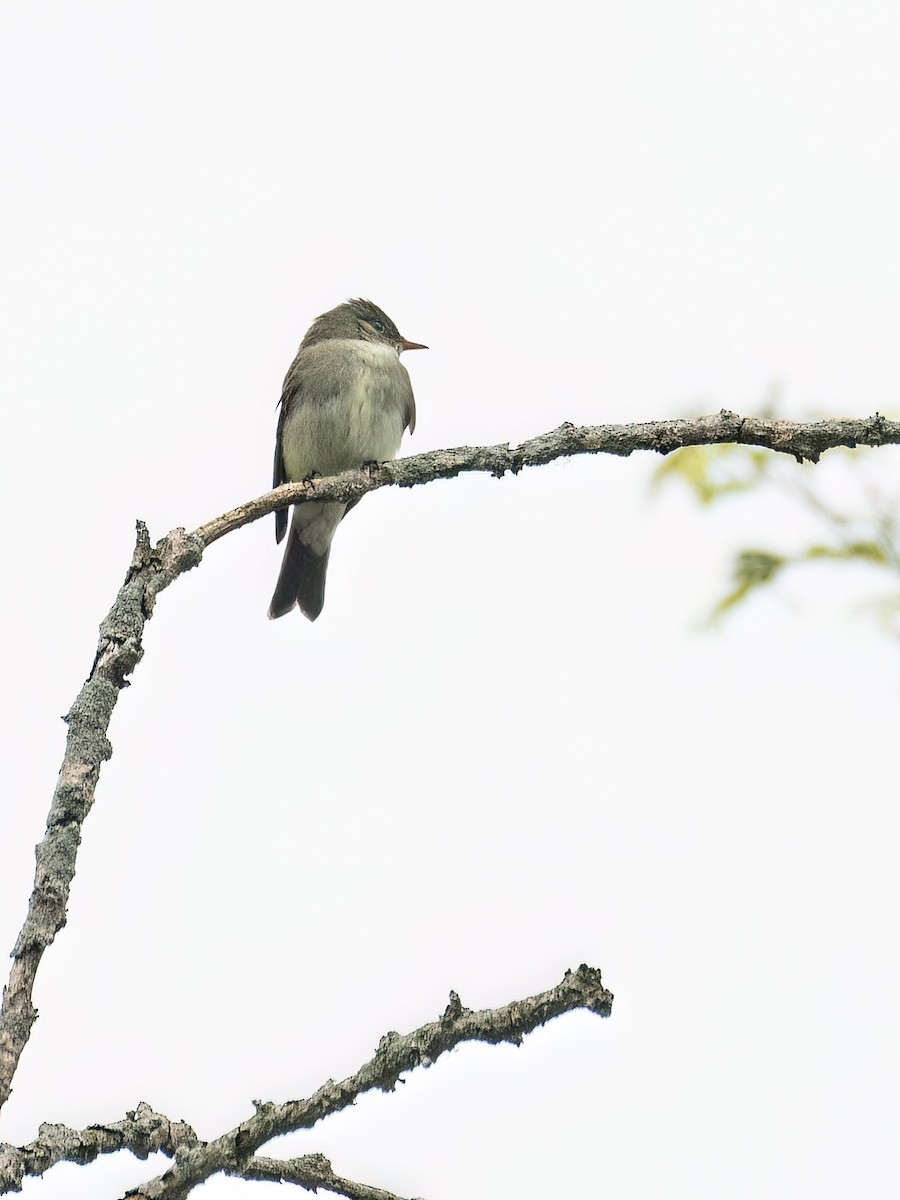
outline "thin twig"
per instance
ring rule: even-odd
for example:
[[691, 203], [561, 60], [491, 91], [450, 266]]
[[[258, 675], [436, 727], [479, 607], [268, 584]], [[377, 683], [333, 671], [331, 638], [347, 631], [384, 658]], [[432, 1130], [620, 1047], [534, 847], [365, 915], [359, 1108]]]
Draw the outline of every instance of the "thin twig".
[[369, 1185], [343, 1178], [335, 1174], [329, 1161], [323, 1154], [310, 1154], [298, 1158], [283, 1160], [255, 1156], [241, 1172], [225, 1172], [248, 1181], [262, 1181], [292, 1183], [314, 1192], [321, 1188], [351, 1200], [405, 1200], [394, 1193]]

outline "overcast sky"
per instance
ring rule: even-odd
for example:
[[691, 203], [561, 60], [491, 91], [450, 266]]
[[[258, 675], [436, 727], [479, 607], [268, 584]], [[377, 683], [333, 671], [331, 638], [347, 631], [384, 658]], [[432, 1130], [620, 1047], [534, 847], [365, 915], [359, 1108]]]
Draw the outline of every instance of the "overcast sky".
[[[501, 481], [475, 477], [367, 497], [336, 534], [322, 618], [265, 619], [281, 556], [270, 517], [212, 546], [201, 565], [160, 597], [141, 663], [111, 722], [113, 746], [85, 832], [66, 925], [37, 977], [39, 1016], [0, 1126], [0, 1141], [29, 1142], [42, 1119], [77, 1126], [118, 1119], [142, 1099], [212, 1138], [251, 1113], [251, 1100], [296, 1098], [359, 1067], [387, 1029], [406, 1031], [438, 1016], [452, 987], [475, 1009], [546, 989], [582, 960], [600, 968], [616, 997], [612, 1020], [567, 1016], [513, 1048], [467, 1047], [314, 1131], [270, 1146], [278, 1156], [322, 1150], [340, 1174], [427, 1199], [895, 1197], [900, 1166], [897, 745], [900, 650], [857, 610], [878, 585], [867, 574], [820, 567], [748, 606], [717, 634], [697, 633], [740, 546], [798, 547], [810, 531], [793, 507], [775, 496], [703, 513], [675, 489], [648, 498], [653, 459], [567, 461]], [[527, 4], [111, 2], [7, 3], [0, 5], [4, 619], [0, 627], [6, 788], [0, 856], [0, 947], [14, 944], [65, 739], [61, 721], [92, 663], [97, 630], [129, 565], [137, 516], [157, 538], [176, 525], [191, 528], [268, 488], [280, 382], [311, 319], [350, 296], [371, 296], [425, 352], [407, 356], [420, 418], [402, 452], [522, 439], [558, 426], [762, 408], [776, 386], [786, 415], [900, 412], [899, 10], [890, 0]], [[43, 1200], [114, 1197], [167, 1165], [119, 1156], [88, 1168], [58, 1167], [24, 1191]], [[215, 1179], [202, 1192], [212, 1200], [268, 1194], [265, 1185]], [[885, 481], [898, 467], [896, 450], [869, 455]]]

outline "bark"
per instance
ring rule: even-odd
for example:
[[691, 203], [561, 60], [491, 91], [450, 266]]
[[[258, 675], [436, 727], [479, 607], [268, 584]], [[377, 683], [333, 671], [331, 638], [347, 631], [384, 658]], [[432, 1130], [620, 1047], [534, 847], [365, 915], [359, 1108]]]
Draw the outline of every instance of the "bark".
[[439, 1057], [466, 1041], [521, 1044], [524, 1036], [562, 1014], [583, 1008], [604, 1018], [611, 1014], [613, 996], [602, 984], [600, 971], [583, 965], [548, 990], [495, 1009], [473, 1011], [464, 1007], [455, 992], [441, 1017], [405, 1035], [388, 1031], [381, 1039], [373, 1057], [342, 1082], [327, 1081], [310, 1098], [277, 1103], [256, 1101], [254, 1115], [213, 1141], [202, 1143], [188, 1124], [171, 1120], [142, 1103], [123, 1120], [78, 1131], [59, 1125], [41, 1125], [37, 1140], [22, 1148], [0, 1144], [0, 1194], [20, 1189], [25, 1176], [39, 1175], [60, 1161], [91, 1162], [99, 1155], [125, 1149], [142, 1158], [158, 1150], [175, 1160], [171, 1169], [127, 1193], [127, 1200], [180, 1200], [213, 1175], [222, 1173], [247, 1179], [295, 1183], [311, 1191], [321, 1187], [354, 1200], [399, 1200], [390, 1192], [336, 1176], [326, 1158], [315, 1154], [286, 1161], [256, 1156], [256, 1150], [275, 1137], [310, 1127], [351, 1105], [366, 1091], [393, 1091], [404, 1073], [433, 1065]]
[[[732, 443], [762, 447], [793, 456], [798, 462], [815, 461], [830, 448], [900, 444], [900, 425], [881, 416], [800, 423], [740, 416], [724, 410], [715, 415], [632, 424], [579, 427], [568, 424], [516, 446], [500, 445], [439, 450], [383, 464], [373, 464], [330, 478], [318, 478], [283, 486], [211, 520], [191, 533], [176, 528], [152, 547], [146, 526], [139, 520], [133, 560], [111, 610], [103, 622], [92, 669], [65, 719], [68, 726], [65, 754], [49, 812], [45, 836], [36, 849], [36, 873], [28, 913], [12, 955], [13, 963], [0, 1008], [0, 1109], [10, 1095], [13, 1077], [37, 1015], [31, 996], [42, 955], [66, 922], [66, 908], [84, 821], [91, 808], [100, 768], [112, 752], [106, 731], [120, 693], [143, 654], [143, 624], [151, 617], [158, 593], [199, 562], [206, 547], [227, 534], [288, 505], [313, 500], [357, 500], [367, 492], [388, 486], [411, 487], [473, 471], [501, 476], [571, 455], [608, 453], [623, 457], [643, 449], [665, 454], [686, 446]], [[273, 1118], [268, 1106], [237, 1131], [205, 1147], [193, 1146], [179, 1124], [179, 1160], [155, 1190], [139, 1190], [137, 1196], [176, 1196], [215, 1171], [249, 1170], [247, 1155], [273, 1135]], [[370, 1069], [384, 1069], [387, 1087], [397, 1080], [389, 1064], [407, 1055], [397, 1072], [424, 1064], [447, 1048], [441, 1040], [449, 1028], [473, 1027], [484, 1014], [461, 1013], [430, 1028], [443, 1031], [427, 1054], [420, 1049], [422, 1030], [380, 1050]], [[106, 1151], [106, 1138], [126, 1138], [136, 1154], [139, 1140], [150, 1136], [139, 1122], [157, 1118], [145, 1105], [117, 1126], [96, 1126], [92, 1139], [74, 1138], [80, 1162]], [[49, 1133], [43, 1132], [30, 1151], [0, 1146], [0, 1185], [7, 1191], [21, 1171], [34, 1174], [42, 1153], [47, 1164], [58, 1159]], [[335, 1110], [336, 1098], [328, 1085], [302, 1109], [305, 1114]], [[298, 1108], [290, 1118], [281, 1105], [276, 1119], [299, 1129], [308, 1121]], [[306, 1177], [315, 1178], [315, 1164], [293, 1168]], [[271, 1169], [256, 1159], [256, 1179]], [[485, 1035], [486, 1025], [481, 1040], [516, 1040]]]

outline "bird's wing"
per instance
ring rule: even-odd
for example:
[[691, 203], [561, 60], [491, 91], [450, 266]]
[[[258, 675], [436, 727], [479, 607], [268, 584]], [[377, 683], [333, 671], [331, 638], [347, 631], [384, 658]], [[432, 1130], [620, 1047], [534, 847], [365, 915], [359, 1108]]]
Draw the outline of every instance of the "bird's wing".
[[411, 382], [407, 371], [401, 362], [402, 373], [404, 378], [405, 385], [403, 398], [405, 402], [404, 425], [404, 430], [408, 429], [410, 434], [414, 433], [416, 421], [416, 407]]
[[[277, 427], [273, 471], [273, 489], [289, 481], [283, 460], [283, 435], [285, 424], [294, 403], [299, 402], [302, 394], [303, 352], [302, 346], [294, 359], [283, 383], [282, 393], [279, 402], [279, 417]], [[281, 509], [275, 512], [276, 522], [276, 542], [281, 543], [287, 531], [288, 509]]]
[[[287, 482], [282, 453], [282, 436], [288, 404], [287, 394], [284, 390], [279, 402], [280, 410], [277, 428], [273, 470], [273, 489], [278, 487]], [[276, 522], [276, 542], [280, 543], [286, 534], [288, 513], [287, 508], [276, 510], [275, 516]]]

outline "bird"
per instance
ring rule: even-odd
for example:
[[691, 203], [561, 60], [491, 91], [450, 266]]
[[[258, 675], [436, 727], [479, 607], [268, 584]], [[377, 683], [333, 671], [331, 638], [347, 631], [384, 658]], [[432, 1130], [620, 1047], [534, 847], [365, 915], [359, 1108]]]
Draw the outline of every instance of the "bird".
[[[381, 462], [396, 457], [405, 430], [415, 430], [416, 410], [409, 374], [400, 360], [401, 352], [429, 347], [403, 338], [394, 322], [372, 300], [352, 299], [318, 316], [306, 333], [283, 383], [274, 457], [273, 487], [318, 475], [327, 477], [369, 462]], [[358, 501], [344, 502], [305, 502], [295, 506], [279, 575], [267, 615], [273, 620], [298, 607], [311, 622], [320, 615], [324, 602], [326, 576], [332, 538], [341, 520]], [[287, 509], [276, 510], [276, 543], [280, 543], [288, 532]]]

